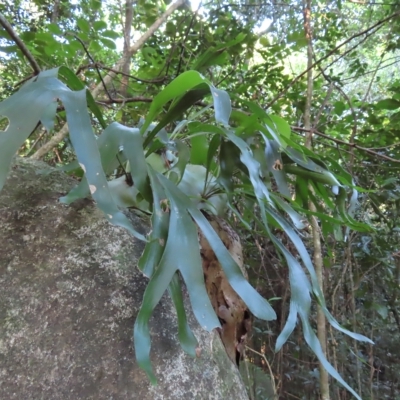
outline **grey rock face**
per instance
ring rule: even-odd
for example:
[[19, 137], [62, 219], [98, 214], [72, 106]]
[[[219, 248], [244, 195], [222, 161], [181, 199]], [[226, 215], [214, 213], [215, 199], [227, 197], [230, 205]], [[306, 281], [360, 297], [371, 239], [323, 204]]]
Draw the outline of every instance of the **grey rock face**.
[[[164, 297], [152, 320], [152, 362], [159, 382], [158, 386], [152, 386], [143, 372], [136, 364], [132, 344], [132, 328], [140, 305], [147, 280], [135, 266], [144, 246], [122, 229], [109, 224], [91, 200], [80, 200], [69, 206], [58, 203], [58, 198], [66, 193], [77, 182], [43, 163], [18, 159], [11, 171], [6, 185], [0, 193], [0, 399], [14, 400], [143, 399], [248, 399], [236, 367], [228, 358], [218, 334], [203, 332], [190, 314], [189, 321], [199, 342], [199, 357], [193, 359], [183, 353], [178, 342], [175, 312], [168, 297]], [[145, 234], [148, 222], [133, 215], [132, 220], [136, 228]]]

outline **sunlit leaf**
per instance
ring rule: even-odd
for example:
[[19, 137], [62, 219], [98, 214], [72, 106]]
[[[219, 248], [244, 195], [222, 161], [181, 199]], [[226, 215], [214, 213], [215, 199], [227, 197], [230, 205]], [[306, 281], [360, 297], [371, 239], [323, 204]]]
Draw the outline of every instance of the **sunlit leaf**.
[[182, 196], [174, 184], [161, 175], [154, 175], [152, 179], [158, 179], [166, 191], [171, 205], [170, 229], [175, 235], [169, 235], [164, 251], [158, 266], [151, 278], [145, 291], [142, 305], [135, 322], [134, 337], [135, 351], [138, 363], [147, 373], [152, 382], [156, 381], [151, 365], [149, 356], [151, 343], [148, 322], [151, 314], [169, 285], [176, 271], [179, 270], [187, 287], [194, 314], [202, 327], [209, 331], [220, 326], [219, 321], [213, 309], [205, 288], [202, 264], [200, 256], [197, 230], [196, 226], [186, 210], [192, 204], [189, 198]]

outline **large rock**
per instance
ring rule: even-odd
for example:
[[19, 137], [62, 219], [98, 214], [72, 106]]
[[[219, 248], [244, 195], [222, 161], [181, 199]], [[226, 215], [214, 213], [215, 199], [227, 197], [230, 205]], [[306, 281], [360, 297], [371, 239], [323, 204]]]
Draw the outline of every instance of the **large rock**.
[[[40, 162], [18, 160], [11, 170], [7, 183], [0, 195], [0, 399], [36, 400], [119, 399], [248, 399], [236, 367], [227, 356], [218, 334], [203, 332], [190, 314], [189, 321], [199, 342], [199, 358], [193, 359], [183, 353], [178, 342], [175, 311], [168, 297], [164, 297], [152, 321], [152, 362], [159, 382], [158, 386], [152, 386], [143, 371], [138, 368], [132, 346], [132, 329], [147, 281], [135, 266], [144, 246], [121, 228], [110, 225], [90, 200], [80, 200], [69, 206], [59, 203], [57, 199], [76, 184], [74, 180]], [[146, 232], [148, 222], [133, 215], [132, 219], [136, 229]]]

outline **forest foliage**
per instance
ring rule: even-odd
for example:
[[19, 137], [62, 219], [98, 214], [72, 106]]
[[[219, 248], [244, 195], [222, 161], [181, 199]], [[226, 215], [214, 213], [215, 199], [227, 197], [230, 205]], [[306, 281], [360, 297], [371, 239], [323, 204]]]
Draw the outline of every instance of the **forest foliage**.
[[[398, 353], [400, 262], [398, 249], [400, 225], [399, 163], [400, 79], [398, 69], [400, 3], [318, 2], [267, 2], [251, 1], [211, 2], [196, 6], [182, 1], [169, 6], [158, 1], [17, 1], [0, 6], [0, 183], [2, 187], [14, 154], [43, 159], [82, 179], [79, 185], [60, 200], [66, 203], [91, 195], [110, 222], [119, 224], [147, 243], [139, 266], [150, 279], [134, 331], [136, 358], [154, 381], [149, 358], [150, 344], [148, 321], [163, 293], [168, 289], [177, 308], [179, 339], [184, 350], [195, 356], [196, 341], [187, 324], [181, 292], [181, 277], [187, 288], [194, 313], [205, 330], [221, 325], [206, 295], [198, 250], [197, 224], [207, 238], [224, 269], [230, 283], [256, 318], [254, 335], [246, 353], [248, 360], [272, 378], [276, 395], [286, 398], [295, 394], [310, 399], [325, 391], [336, 399], [347, 399], [348, 392], [332, 382], [330, 389], [322, 377], [324, 369], [357, 398], [398, 398], [400, 369], [395, 362]], [[249, 283], [193, 200], [197, 196], [201, 207], [219, 213], [213, 202], [218, 195], [226, 202], [225, 216], [240, 234], [245, 250]], [[120, 207], [133, 205], [151, 216], [152, 234], [145, 238], [133, 229]], [[193, 165], [207, 172], [198, 192], [183, 193], [178, 184]], [[255, 379], [247, 379], [252, 398], [266, 398]], [[159, 164], [166, 152], [175, 154], [167, 172]], [[219, 188], [206, 192], [206, 180], [214, 176]], [[321, 318], [328, 323], [321, 343]], [[124, 192], [122, 196], [112, 196], [110, 189]], [[135, 184], [126, 186], [128, 175]]]

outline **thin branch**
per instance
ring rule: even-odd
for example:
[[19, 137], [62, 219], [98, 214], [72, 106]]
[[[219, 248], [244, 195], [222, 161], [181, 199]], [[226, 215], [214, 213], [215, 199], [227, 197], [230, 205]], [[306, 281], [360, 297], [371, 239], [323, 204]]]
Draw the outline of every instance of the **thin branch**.
[[0, 13], [0, 24], [7, 32], [29, 62], [35, 74], [36, 75], [40, 73], [41, 69], [39, 65], [33, 56], [25, 45], [14, 30], [2, 13]]
[[[383, 62], [384, 54], [385, 53], [383, 53], [377, 66], [369, 83], [367, 90], [363, 99], [363, 103], [367, 103], [367, 100], [369, 95], [371, 91], [372, 85], [379, 70]], [[363, 106], [362, 108], [364, 108]]]
[[331, 81], [328, 90], [324, 99], [315, 117], [313, 122], [312, 127], [315, 128], [317, 127], [320, 119], [324, 110], [328, 103], [332, 94], [333, 88], [334, 86], [332, 82]]
[[[395, 163], [400, 163], [400, 160], [381, 154], [380, 154], [373, 150], [372, 149], [363, 147], [356, 144], [347, 142], [340, 139], [334, 138], [328, 135], [318, 131], [314, 129], [311, 129], [312, 133], [316, 134], [319, 136], [323, 137], [336, 143], [355, 148], [359, 150], [364, 151], [376, 157], [379, 157]], [[311, 130], [295, 126], [291, 126], [291, 128], [295, 131], [302, 131], [307, 132]]]
[[42, 131], [34, 142], [31, 146], [30, 148], [24, 156], [27, 157], [33, 150], [37, 144], [42, 138], [46, 132], [45, 128], [44, 130], [43, 128]]
[[[319, 65], [318, 67], [324, 79], [336, 88], [336, 90], [340, 92], [347, 102], [351, 111], [353, 119], [353, 123], [352, 132], [349, 143], [352, 145], [354, 143], [354, 139], [357, 133], [358, 125], [358, 118], [354, 108], [351, 100], [342, 88], [337, 85], [326, 75], [324, 70]], [[354, 154], [354, 146], [351, 146], [350, 151], [351, 156], [348, 167], [346, 162], [346, 165], [351, 174], [354, 164], [355, 157]], [[315, 125], [314, 128], [318, 128]]]
[[[131, 37], [131, 30], [133, 18], [133, 0], [126, 0], [125, 9], [125, 21], [123, 31], [124, 29], [124, 44], [123, 51], [124, 57], [129, 50], [131, 43], [130, 39]], [[131, 57], [125, 57], [125, 62], [122, 69], [123, 74], [121, 80], [120, 93], [124, 98], [127, 97], [129, 81], [127, 74], [128, 75], [130, 71], [131, 61]], [[125, 123], [126, 113], [123, 113], [122, 122]]]
[[368, 28], [352, 36], [337, 46], [325, 55], [315, 62], [299, 75], [290, 82], [282, 92], [281, 92], [266, 105], [265, 109], [269, 108], [278, 100], [284, 95], [286, 94], [289, 89], [313, 68], [320, 63], [328, 58], [336, 52], [340, 48], [355, 38], [363, 35], [378, 27], [381, 27], [383, 24], [391, 19], [396, 17], [400, 15], [400, 11], [398, 11], [385, 18]]
[[[312, 150], [312, 141], [313, 133], [311, 117], [311, 109], [313, 98], [313, 42], [312, 11], [311, 0], [303, 0], [303, 20], [305, 36], [307, 41], [307, 65], [308, 69], [307, 76], [307, 86], [304, 113], [304, 125], [306, 129], [305, 147]], [[313, 260], [318, 284], [323, 295], [324, 293], [324, 271], [322, 249], [322, 241], [320, 229], [316, 216], [309, 216], [309, 222], [311, 226], [312, 240], [314, 249], [313, 254]], [[326, 317], [322, 308], [318, 304], [316, 321], [317, 325], [317, 336], [324, 356], [327, 357]], [[320, 371], [319, 382], [321, 399], [326, 400], [330, 400], [329, 387], [329, 375], [322, 362], [319, 362], [319, 373]], [[317, 203], [310, 197], [308, 203], [309, 209], [312, 213], [317, 211]], [[315, 194], [314, 189], [310, 183], [308, 189], [311, 194]]]
[[[353, 46], [350, 47], [337, 58], [330, 63], [331, 64], [326, 65], [324, 69], [326, 70], [327, 69], [340, 60], [344, 58], [347, 54], [351, 53], [354, 49], [358, 47], [372, 35], [376, 33], [382, 26], [382, 25], [371, 31], [365, 34], [365, 37], [363, 38]], [[316, 76], [316, 80], [318, 77], [320, 76]]]
[[[151, 27], [140, 37], [136, 43], [129, 48], [129, 52], [116, 63], [113, 68], [116, 71], [120, 71], [125, 63], [125, 57], [132, 57], [145, 43], [167, 19], [178, 7], [185, 3], [185, 0], [177, 0], [176, 2], [172, 3], [163, 15], [155, 21]], [[67, 122], [65, 123], [61, 130], [54, 135], [47, 143], [36, 151], [37, 152], [30, 157], [33, 159], [39, 160], [48, 152], [60, 143], [67, 135], [69, 131]], [[117, 72], [111, 71], [103, 78], [103, 81], [98, 84], [91, 93], [93, 98], [97, 98], [102, 91], [104, 87], [111, 83], [112, 79], [117, 75]]]
[[246, 345], [245, 348], [258, 355], [263, 359], [268, 368], [270, 375], [270, 380], [275, 397], [277, 394], [277, 392], [275, 384], [274, 375], [271, 367], [265, 355], [266, 354], [261, 353]]
[[[375, 74], [376, 69], [374, 69], [372, 70], [366, 71], [365, 73], [354, 75], [351, 76], [346, 78], [341, 78], [341, 82], [347, 81], [349, 80], [353, 80], [357, 78], [371, 74]], [[396, 61], [386, 64], [382, 65], [379, 69], [380, 71], [391, 66], [399, 63], [399, 59], [396, 59], [397, 57], [392, 57], [397, 60]], [[388, 61], [387, 59], [386, 61]]]
[[108, 90], [104, 82], [103, 78], [95, 61], [88, 50], [85, 44], [77, 35], [73, 34], [72, 34], [76, 40], [78, 40], [81, 44], [86, 54], [89, 59], [93, 64], [95, 67], [97, 73], [101, 82], [102, 82], [104, 90], [109, 98], [110, 99], [112, 99], [112, 97], [108, 91]]
[[151, 79], [145, 79], [134, 76], [130, 74], [127, 74], [121, 71], [116, 70], [113, 68], [108, 67], [98, 62], [93, 63], [95, 64], [90, 64], [82, 65], [77, 69], [75, 74], [78, 75], [84, 70], [86, 69], [95, 68], [104, 69], [104, 70], [113, 72], [117, 75], [120, 75], [125, 76], [138, 82], [142, 82], [151, 84], [158, 83], [162, 83], [167, 79], [167, 75], [159, 78]]
[[200, 2], [197, 9], [193, 14], [191, 19], [181, 41], [181, 51], [178, 65], [176, 75], [179, 75], [183, 59], [184, 49], [185, 49], [184, 45], [196, 19], [198, 15], [199, 11], [202, 6], [202, 2]]
[[113, 98], [106, 100], [100, 100], [96, 101], [97, 103], [102, 104], [121, 104], [125, 103], [142, 102], [150, 103], [154, 99], [141, 96], [137, 96], [135, 97], [126, 98], [118, 99]]
[[[130, 47], [127, 53], [126, 57], [132, 57], [145, 43], [156, 31], [167, 19], [178, 7], [184, 4], [185, 0], [177, 0], [175, 3], [171, 4], [164, 14], [160, 18], [156, 20], [150, 28], [139, 38], [135, 44]], [[123, 66], [125, 62], [125, 57], [123, 57], [114, 65], [113, 69], [117, 71], [121, 71]], [[96, 87], [91, 93], [95, 99], [103, 89], [103, 86], [100, 82]], [[111, 71], [104, 78], [105, 85], [109, 84], [116, 75], [117, 74]]]

